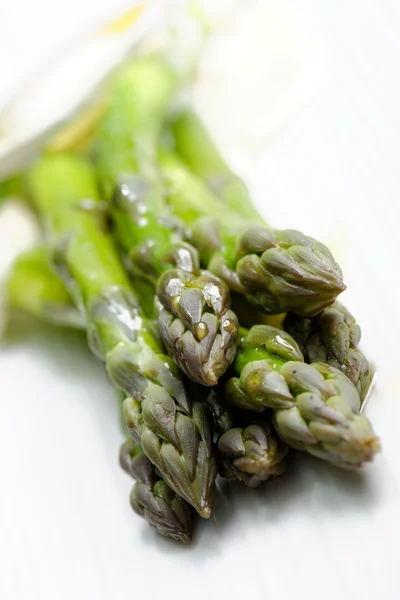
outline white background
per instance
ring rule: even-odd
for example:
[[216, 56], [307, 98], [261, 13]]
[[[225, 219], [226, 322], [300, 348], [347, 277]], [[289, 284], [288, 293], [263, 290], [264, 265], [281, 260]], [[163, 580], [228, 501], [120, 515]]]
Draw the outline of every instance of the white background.
[[[324, 2], [308, 0], [287, 2], [296, 12], [299, 24], [314, 41], [324, 67], [314, 99], [268, 138], [263, 156], [248, 161], [246, 168], [256, 200], [273, 224], [299, 228], [329, 243], [342, 264], [349, 290], [344, 298], [363, 326], [363, 348], [375, 361], [380, 379], [367, 410], [383, 442], [383, 454], [361, 475], [337, 471], [311, 458], [301, 457], [287, 476], [256, 491], [225, 487], [223, 496], [217, 497], [214, 519], [199, 526], [193, 546], [183, 548], [156, 535], [128, 508], [129, 480], [117, 467], [117, 449], [122, 438], [115, 397], [99, 363], [89, 355], [79, 335], [35, 327], [16, 331], [0, 353], [0, 598], [18, 600], [77, 599], [81, 600], [162, 596], [176, 600], [207, 597], [308, 599], [355, 598], [394, 600], [400, 597], [399, 520], [399, 448], [400, 416], [398, 343], [400, 195], [400, 6], [393, 0]], [[56, 45], [109, 13], [109, 2], [2, 1], [0, 5], [0, 102]]]

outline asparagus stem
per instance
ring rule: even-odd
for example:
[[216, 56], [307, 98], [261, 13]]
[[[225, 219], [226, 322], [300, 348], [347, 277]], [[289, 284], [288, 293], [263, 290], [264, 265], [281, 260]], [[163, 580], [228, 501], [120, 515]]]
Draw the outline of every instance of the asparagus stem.
[[19, 173], [7, 179], [0, 181], [0, 204], [5, 201], [9, 198], [23, 198], [23, 192], [22, 177]]
[[230, 379], [227, 385], [227, 400], [235, 406], [260, 412], [266, 408], [274, 410], [274, 423], [277, 433], [288, 445], [308, 452], [318, 457], [344, 467], [357, 467], [370, 460], [379, 449], [379, 443], [366, 416], [359, 414], [361, 404], [359, 395], [351, 382], [342, 372], [331, 366], [320, 362], [309, 365], [302, 362], [302, 354], [296, 342], [287, 332], [265, 325], [253, 326], [244, 338], [234, 364], [238, 377]]
[[84, 319], [74, 305], [70, 295], [62, 281], [56, 275], [51, 267], [49, 251], [44, 245], [28, 251], [21, 255], [14, 263], [6, 284], [6, 291], [7, 303], [10, 308], [18, 310], [48, 322], [70, 327], [85, 328]]
[[238, 322], [236, 316], [230, 309], [229, 291], [225, 283], [210, 273], [199, 270], [197, 251], [182, 240], [182, 227], [172, 218], [164, 200], [165, 193], [163, 179], [157, 163], [157, 156], [161, 129], [176, 83], [173, 73], [161, 60], [152, 58], [137, 62], [124, 71], [118, 79], [112, 92], [110, 104], [100, 127], [96, 149], [99, 178], [107, 198], [112, 197], [111, 212], [118, 239], [128, 257], [134, 276], [152, 285], [163, 308], [160, 312], [159, 321], [162, 338], [178, 364], [189, 377], [203, 385], [215, 385], [233, 360], [238, 344]]
[[[204, 405], [190, 401], [179, 373], [170, 359], [164, 355], [151, 327], [144, 317], [114, 248], [112, 240], [102, 231], [101, 214], [94, 212], [86, 213], [78, 208], [83, 199], [89, 198], [96, 202], [99, 198], [93, 172], [86, 162], [68, 155], [42, 157], [29, 172], [29, 184], [34, 203], [57, 251], [58, 268], [75, 300], [84, 311], [87, 319], [89, 344], [94, 353], [104, 360], [111, 380], [129, 396], [124, 404], [127, 423], [140, 439], [144, 452], [156, 466], [170, 487], [189, 502], [204, 517], [210, 516], [215, 474], [215, 460], [212, 452], [211, 431]], [[130, 408], [137, 405], [135, 413]]]
[[204, 179], [209, 187], [221, 201], [223, 205], [253, 221], [263, 222], [263, 218], [259, 214], [252, 203], [248, 190], [244, 183], [229, 167], [222, 156], [204, 125], [196, 114], [189, 109], [178, 113], [170, 124], [170, 128], [173, 136], [175, 151], [195, 174]]

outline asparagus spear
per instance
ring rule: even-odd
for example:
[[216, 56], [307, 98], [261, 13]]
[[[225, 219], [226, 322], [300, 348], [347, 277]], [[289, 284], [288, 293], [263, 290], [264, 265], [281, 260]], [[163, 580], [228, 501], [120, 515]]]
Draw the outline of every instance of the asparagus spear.
[[[190, 240], [199, 250], [202, 264], [226, 281], [232, 290], [246, 295], [251, 302], [261, 307], [268, 313], [282, 313], [291, 310], [302, 316], [316, 314], [333, 302], [339, 293], [345, 289], [340, 268], [327, 247], [313, 239], [295, 230], [273, 231], [267, 226], [255, 209], [250, 206], [247, 191], [231, 173], [199, 122], [188, 114], [174, 126], [176, 148], [194, 171], [208, 180], [213, 172], [223, 172], [234, 183], [228, 185], [226, 192], [220, 192], [219, 197], [210, 190], [199, 177], [190, 172], [181, 159], [172, 153], [164, 152], [161, 157], [164, 174], [170, 188], [169, 201], [174, 213], [192, 228]], [[199, 150], [192, 150], [198, 142]]]
[[336, 302], [331, 306], [325, 309], [317, 316], [312, 318], [302, 318], [290, 313], [284, 320], [283, 327], [290, 333], [300, 346], [307, 363], [324, 362], [333, 366], [343, 372], [354, 384], [362, 401], [365, 397], [373, 379], [373, 369], [365, 356], [357, 347], [361, 337], [361, 330], [354, 317], [342, 304]]
[[[170, 487], [194, 506], [204, 518], [210, 515], [216, 467], [212, 450], [211, 429], [204, 406], [197, 402], [192, 403], [188, 397], [181, 376], [172, 361], [163, 354], [158, 339], [143, 315], [114, 249], [112, 240], [103, 233], [99, 213], [85, 213], [78, 208], [83, 198], [99, 201], [93, 172], [86, 162], [68, 155], [42, 157], [30, 170], [28, 179], [33, 201], [49, 233], [52, 244], [57, 247], [58, 266], [76, 303], [83, 308], [87, 320], [89, 344], [94, 353], [104, 360], [110, 377], [116, 386], [124, 391], [128, 397], [124, 402], [125, 416], [132, 430], [131, 418], [134, 413], [134, 427], [145, 453], [156, 466]], [[139, 404], [132, 414], [131, 405], [135, 403]]]
[[[73, 301], [64, 284], [51, 268], [49, 250], [43, 246], [25, 252], [14, 263], [7, 285], [8, 294], [7, 298], [9, 307], [49, 322], [59, 325], [84, 327], [83, 320], [73, 303]], [[193, 517], [191, 506], [172, 491], [156, 472], [155, 468], [143, 452], [140, 445], [129, 439], [122, 446], [120, 452], [120, 463], [123, 469], [137, 481], [131, 493], [131, 503], [134, 510], [162, 534], [184, 542], [190, 542]]]
[[19, 256], [14, 263], [6, 284], [6, 294], [8, 307], [31, 315], [35, 317], [48, 322], [71, 327], [84, 328], [85, 324], [82, 316], [76, 308], [64, 284], [51, 268], [50, 262], [49, 251], [44, 245], [28, 251]]
[[[223, 403], [217, 390], [213, 388], [206, 394], [206, 401], [213, 413], [215, 430], [219, 432], [218, 447], [219, 472], [225, 478], [241, 481], [252, 487], [283, 472], [285, 465], [282, 459], [287, 454], [287, 449], [275, 436], [268, 421], [253, 414], [246, 416], [241, 410], [239, 415]], [[9, 288], [12, 293], [7, 297], [11, 306], [44, 320], [69, 326], [84, 325], [65, 286], [50, 267], [49, 252], [46, 247], [39, 247], [22, 254], [14, 264], [9, 280]], [[139, 445], [130, 440], [121, 447], [120, 459], [121, 465], [133, 478], [139, 480], [132, 491], [131, 500], [134, 510], [147, 520], [163, 534], [178, 537], [183, 541], [189, 541], [191, 517], [189, 506], [169, 489], [166, 483], [156, 476], [154, 468], [141, 450]], [[191, 387], [191, 391], [201, 402], [204, 396], [203, 390]], [[245, 420], [248, 422], [246, 428], [234, 426]], [[176, 515], [173, 509], [179, 503]], [[70, 319], [70, 315], [75, 315], [75, 320]], [[179, 520], [182, 510], [184, 516]]]
[[302, 362], [303, 356], [296, 342], [287, 332], [265, 325], [253, 326], [244, 338], [234, 364], [238, 377], [230, 379], [227, 385], [227, 400], [235, 406], [260, 412], [266, 408], [274, 409], [274, 426], [279, 436], [289, 445], [297, 449], [304, 450], [320, 458], [344, 467], [357, 467], [370, 460], [379, 449], [379, 443], [366, 416], [359, 414], [360, 398], [354, 386], [342, 372], [331, 366], [319, 362], [309, 365]]
[[159, 318], [161, 335], [178, 364], [189, 377], [203, 385], [215, 385], [233, 360], [238, 344], [238, 322], [236, 316], [230, 309], [229, 291], [225, 283], [216, 276], [199, 269], [197, 251], [182, 240], [182, 228], [171, 216], [164, 200], [165, 193], [163, 180], [156, 161], [162, 124], [176, 84], [175, 77], [168, 66], [158, 59], [151, 58], [135, 62], [120, 75], [113, 89], [109, 106], [101, 125], [96, 146], [96, 157], [99, 176], [106, 198], [112, 198], [111, 212], [118, 240], [128, 256], [134, 275], [156, 288], [160, 276], [157, 293], [162, 306]]
[[[220, 474], [225, 478], [241, 481], [252, 487], [283, 472], [285, 467], [283, 459], [287, 452], [287, 447], [276, 438], [268, 420], [253, 413], [247, 414], [242, 411], [236, 411], [224, 404], [217, 388], [213, 388], [208, 391], [205, 399], [212, 412], [214, 419], [214, 428], [218, 433], [218, 462]], [[43, 320], [68, 326], [84, 326], [83, 320], [76, 309], [66, 287], [50, 266], [49, 250], [43, 246], [28, 251], [21, 255], [14, 264], [8, 282], [8, 288], [11, 292], [8, 297], [9, 305]], [[132, 491], [131, 500], [134, 510], [147, 520], [163, 534], [186, 541], [190, 539], [192, 517], [189, 506], [170, 489], [156, 474], [152, 464], [133, 440], [129, 440], [122, 445], [120, 455], [121, 466], [134, 478], [138, 480]], [[191, 385], [190, 394], [200, 402], [204, 399], [204, 392], [199, 386]], [[247, 426], [239, 428], [239, 424]]]
[[136, 513], [147, 521], [161, 534], [185, 543], [191, 542], [193, 523], [193, 510], [189, 504], [171, 490], [164, 480], [160, 478], [154, 466], [143, 452], [142, 448], [132, 440], [128, 440], [120, 448], [120, 465], [136, 482], [133, 487], [130, 497], [131, 506]]

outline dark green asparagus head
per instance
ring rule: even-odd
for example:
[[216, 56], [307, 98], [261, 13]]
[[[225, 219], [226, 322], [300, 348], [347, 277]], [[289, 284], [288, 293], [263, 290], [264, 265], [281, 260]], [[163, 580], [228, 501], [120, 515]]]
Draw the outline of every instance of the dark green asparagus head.
[[361, 330], [352, 314], [338, 301], [331, 306], [325, 309], [318, 315], [312, 318], [301, 318], [293, 314], [289, 314], [284, 321], [284, 327], [298, 342], [304, 353], [307, 361], [312, 362], [319, 360], [323, 362], [332, 357], [342, 363], [349, 349], [357, 347], [361, 337]]
[[141, 516], [160, 533], [164, 536], [172, 538], [183, 543], [189, 543], [192, 537], [193, 519], [193, 512], [190, 506], [179, 496], [160, 478], [151, 489], [139, 481], [134, 485], [130, 497], [130, 502], [133, 509], [137, 514]]
[[296, 340], [303, 351], [306, 362], [325, 362], [341, 370], [355, 385], [362, 399], [366, 396], [373, 377], [373, 368], [358, 347], [361, 336], [361, 330], [352, 314], [338, 301], [331, 306], [325, 309], [316, 317], [308, 318], [303, 318], [291, 313], [285, 318], [284, 327]]
[[190, 239], [198, 249], [203, 262], [208, 265], [209, 269], [225, 281], [231, 290], [246, 295], [248, 300], [269, 314], [276, 314], [292, 311], [299, 315], [314, 315], [333, 302], [339, 293], [345, 289], [340, 268], [326, 246], [297, 231], [290, 230], [275, 232], [265, 226], [249, 226], [237, 222], [226, 227], [223, 218], [205, 217], [196, 220], [191, 224]]
[[238, 427], [226, 431], [218, 440], [218, 445], [220, 464], [220, 472], [223, 477], [244, 482], [248, 487], [255, 487], [264, 481], [278, 476], [284, 472], [286, 466], [284, 461], [288, 448], [276, 435], [271, 425], [266, 422], [253, 423], [246, 428]]
[[130, 502], [134, 511], [144, 519], [161, 534], [184, 543], [191, 542], [193, 523], [193, 510], [184, 500], [174, 493], [162, 479], [157, 475], [155, 468], [143, 452], [140, 446], [129, 440], [122, 445], [120, 452], [120, 463], [123, 469], [137, 481], [134, 486], [130, 496]]
[[250, 301], [261, 307], [268, 313], [281, 313], [292, 311], [301, 316], [313, 316], [331, 304], [345, 288], [341, 270], [327, 247], [323, 244], [295, 230], [285, 230], [274, 233], [264, 228], [253, 228], [246, 232], [239, 241], [237, 255], [238, 259], [236, 271]]
[[360, 397], [352, 383], [343, 373], [331, 366], [323, 363], [305, 364], [298, 346], [288, 333], [264, 326], [254, 326], [242, 342], [242, 347], [235, 361], [235, 367], [239, 377], [229, 380], [227, 386], [227, 400], [235, 406], [260, 412], [265, 408], [273, 408], [275, 428], [282, 439], [292, 447], [304, 450], [340, 466], [358, 466], [371, 459], [379, 449], [379, 442], [367, 418], [360, 414]]
[[204, 388], [193, 384], [193, 392], [202, 395], [204, 400], [210, 408], [213, 416], [215, 435], [218, 439], [218, 450], [217, 454], [218, 472], [224, 478], [243, 482], [250, 487], [254, 487], [266, 480], [281, 474], [285, 468], [284, 458], [287, 453], [288, 448], [275, 434], [272, 427], [270, 415], [265, 414], [260, 416], [240, 410], [236, 411], [224, 402], [223, 386], [209, 389], [204, 396]]
[[154, 385], [148, 387], [146, 396], [140, 404], [130, 398], [124, 401], [124, 413], [128, 420], [129, 429], [135, 436], [139, 432], [141, 445], [145, 453], [157, 468], [169, 486], [194, 507], [201, 516], [206, 518], [210, 517], [216, 473], [216, 467], [212, 444], [212, 426], [209, 412], [205, 405], [196, 401], [191, 403], [189, 408], [184, 410], [177, 404], [165, 387]]
[[380, 449], [380, 444], [367, 417], [359, 413], [360, 399], [356, 390], [347, 377], [337, 369], [324, 363], [315, 363], [311, 365], [289, 362], [279, 372], [284, 378], [294, 399], [294, 405], [289, 409], [275, 411], [275, 427], [280, 437], [290, 445], [307, 451], [317, 457], [342, 467], [360, 467], [364, 463], [372, 460], [374, 456]]
[[207, 386], [215, 385], [234, 359], [239, 341], [237, 316], [229, 309], [230, 303], [229, 291], [225, 283], [207, 271], [198, 271], [194, 273], [185, 272], [181, 269], [170, 269], [160, 278], [157, 294], [164, 308], [160, 313], [159, 318], [160, 332], [165, 344], [172, 352], [176, 361], [182, 369], [192, 380]]

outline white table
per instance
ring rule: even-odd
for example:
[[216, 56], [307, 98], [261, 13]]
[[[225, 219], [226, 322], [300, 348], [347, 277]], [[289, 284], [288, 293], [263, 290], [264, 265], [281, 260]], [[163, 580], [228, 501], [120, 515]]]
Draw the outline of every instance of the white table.
[[[182, 548], [156, 536], [131, 512], [128, 502], [130, 483], [117, 466], [117, 449], [122, 437], [114, 396], [101, 365], [88, 353], [77, 334], [34, 328], [18, 332], [0, 354], [0, 573], [0, 598], [7, 600], [104, 600], [162, 595], [167, 599], [232, 598], [317, 600], [372, 598], [395, 600], [400, 597], [399, 528], [400, 423], [399, 356], [400, 120], [400, 7], [394, 0], [321, 2], [310, 0], [291, 1], [322, 54], [324, 69], [317, 96], [271, 137], [263, 157], [249, 166], [249, 179], [257, 200], [275, 224], [302, 229], [330, 244], [343, 266], [348, 289], [344, 298], [363, 326], [363, 347], [376, 363], [380, 379], [367, 411], [383, 441], [383, 452], [362, 476], [335, 470], [305, 456], [287, 476], [258, 491], [228, 489], [218, 500], [212, 522], [200, 525], [192, 548]], [[0, 54], [5, 65], [0, 83], [3, 94], [47, 53], [59, 41], [107, 12], [108, 1], [57, 3], [15, 0], [0, 8]]]

